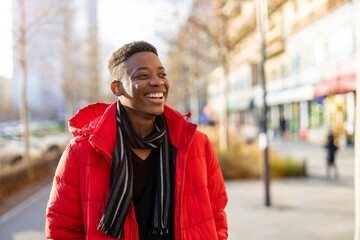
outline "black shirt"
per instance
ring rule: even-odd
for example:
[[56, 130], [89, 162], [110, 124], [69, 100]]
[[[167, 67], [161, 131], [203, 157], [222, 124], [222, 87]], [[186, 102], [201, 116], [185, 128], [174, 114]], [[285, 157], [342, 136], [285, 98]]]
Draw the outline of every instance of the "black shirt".
[[132, 157], [133, 173], [133, 202], [135, 210], [136, 220], [138, 224], [139, 240], [169, 240], [174, 239], [173, 226], [174, 226], [173, 217], [171, 218], [170, 225], [170, 236], [150, 236], [150, 232], [152, 220], [152, 216], [154, 207], [154, 196], [156, 183], [157, 171], [157, 165], [159, 157], [159, 149], [153, 149], [145, 160], [143, 160], [139, 157], [132, 151], [131, 152]]

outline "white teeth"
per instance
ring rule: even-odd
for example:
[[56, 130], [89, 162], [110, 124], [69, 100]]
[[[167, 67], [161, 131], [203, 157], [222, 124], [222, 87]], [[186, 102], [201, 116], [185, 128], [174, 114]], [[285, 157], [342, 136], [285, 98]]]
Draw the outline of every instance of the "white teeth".
[[158, 98], [163, 97], [164, 94], [162, 92], [160, 93], [153, 93], [147, 94], [147, 97], [154, 98]]

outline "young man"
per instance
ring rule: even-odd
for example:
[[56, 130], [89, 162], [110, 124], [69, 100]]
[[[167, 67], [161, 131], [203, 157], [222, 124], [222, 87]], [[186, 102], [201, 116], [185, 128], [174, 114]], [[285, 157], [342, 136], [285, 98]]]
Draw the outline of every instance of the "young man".
[[66, 148], [57, 168], [46, 212], [46, 235], [48, 239], [153, 239], [195, 239], [202, 240], [227, 239], [227, 223], [224, 209], [227, 202], [227, 196], [221, 171], [214, 151], [207, 137], [195, 129], [196, 125], [185, 121], [182, 115], [166, 106], [165, 102], [169, 92], [169, 83], [164, 69], [153, 46], [145, 42], [132, 42], [114, 52], [109, 62], [109, 69], [112, 77], [111, 90], [120, 99], [112, 104], [98, 103], [90, 105], [80, 110], [68, 123], [74, 138]]

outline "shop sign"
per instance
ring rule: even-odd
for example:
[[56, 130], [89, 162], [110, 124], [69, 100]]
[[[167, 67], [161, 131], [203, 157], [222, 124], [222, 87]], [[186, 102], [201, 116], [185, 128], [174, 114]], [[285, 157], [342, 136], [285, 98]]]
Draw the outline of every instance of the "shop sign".
[[289, 76], [284, 79], [284, 88], [293, 88], [297, 86], [299, 81], [298, 76], [297, 74], [293, 74]]
[[266, 83], [267, 91], [268, 92], [270, 92], [280, 90], [283, 88], [283, 79], [276, 79], [271, 81], [270, 81]]
[[271, 92], [267, 93], [266, 97], [266, 101], [269, 106], [275, 106], [275, 105], [288, 103], [304, 101], [310, 100], [314, 98], [314, 86], [312, 85], [303, 85], [305, 86], [300, 86], [295, 88], [287, 89], [275, 92]]
[[331, 94], [344, 93], [356, 90], [356, 62], [357, 62], [355, 57], [352, 58], [339, 64], [335, 64], [327, 66], [324, 70], [323, 75], [323, 81], [315, 86], [315, 96], [325, 96]]

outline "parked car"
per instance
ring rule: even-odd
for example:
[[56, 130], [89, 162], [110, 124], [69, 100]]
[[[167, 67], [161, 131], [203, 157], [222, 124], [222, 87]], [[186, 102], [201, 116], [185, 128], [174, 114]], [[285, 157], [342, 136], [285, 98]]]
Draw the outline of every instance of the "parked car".
[[[71, 138], [70, 133], [64, 133], [64, 126], [57, 121], [47, 120], [32, 120], [29, 125], [30, 141], [30, 158], [35, 159], [40, 157], [44, 159], [54, 159], [59, 158]], [[0, 167], [11, 166], [22, 161], [24, 148], [24, 142], [22, 138], [24, 134], [24, 125], [19, 121], [12, 121], [10, 122], [0, 122]]]
[[[30, 147], [29, 151], [31, 159], [43, 158], [50, 159], [56, 158], [60, 158], [61, 154], [65, 148], [70, 139], [70, 134], [60, 133], [58, 134], [46, 135], [42, 137], [34, 137], [30, 138]], [[23, 158], [24, 142], [20, 138], [8, 135], [0, 136], [0, 167], [11, 166], [21, 162]]]
[[48, 158], [50, 154], [51, 157], [56, 157], [60, 158], [61, 155], [71, 138], [70, 134], [66, 133], [60, 133], [62, 134], [57, 134], [45, 135], [44, 137], [34, 138], [34, 140], [41, 150], [42, 154], [46, 155]]
[[[24, 144], [25, 143], [18, 138], [12, 136], [6, 135], [4, 136], [0, 136], [0, 167], [11, 166], [21, 162], [23, 158]], [[35, 144], [30, 142], [30, 144], [29, 153], [31, 158], [36, 158], [40, 156], [41, 154], [41, 149]]]

